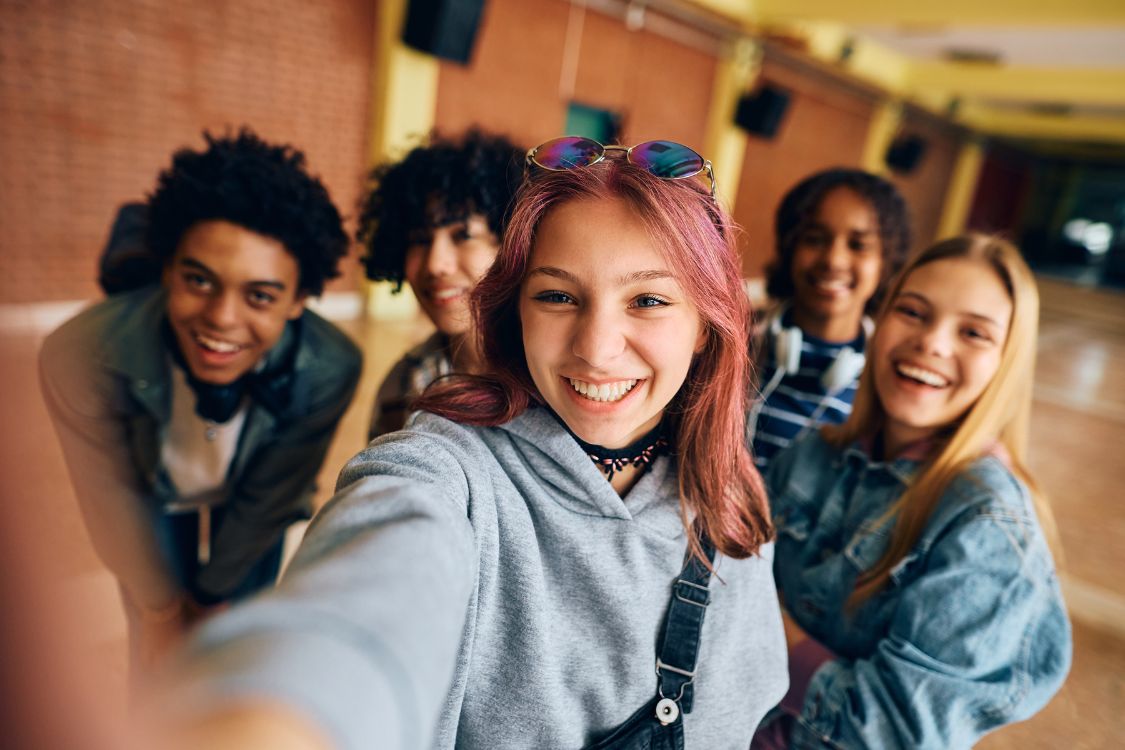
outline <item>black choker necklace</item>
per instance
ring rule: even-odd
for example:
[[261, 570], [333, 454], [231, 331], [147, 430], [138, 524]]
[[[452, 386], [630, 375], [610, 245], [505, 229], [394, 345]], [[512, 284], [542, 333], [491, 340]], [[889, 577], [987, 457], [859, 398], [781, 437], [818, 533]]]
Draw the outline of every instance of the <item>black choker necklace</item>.
[[606, 475], [607, 480], [611, 480], [617, 472], [629, 467], [643, 467], [651, 463], [659, 456], [669, 451], [670, 444], [664, 433], [664, 425], [662, 421], [653, 429], [629, 445], [619, 449], [612, 449], [586, 442], [574, 434], [563, 422], [563, 425], [602, 473]]

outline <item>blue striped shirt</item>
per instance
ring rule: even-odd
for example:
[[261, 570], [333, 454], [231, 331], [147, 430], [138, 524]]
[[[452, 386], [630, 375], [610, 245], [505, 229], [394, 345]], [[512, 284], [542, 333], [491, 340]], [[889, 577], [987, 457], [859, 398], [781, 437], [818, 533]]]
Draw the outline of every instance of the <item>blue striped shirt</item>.
[[[865, 336], [862, 332], [854, 341], [839, 343], [830, 343], [802, 333], [803, 337], [798, 373], [782, 377], [776, 388], [769, 393], [759, 412], [752, 448], [755, 464], [763, 472], [774, 455], [789, 444], [807, 427], [823, 401], [825, 406], [816, 417], [814, 426], [827, 423], [838, 424], [844, 422], [850, 414], [858, 382], [858, 377], [846, 387], [830, 395], [821, 383], [821, 376], [832, 364], [843, 348], [849, 347], [858, 352], [864, 352]], [[764, 357], [758, 386], [763, 388], [775, 377], [778, 368], [774, 356], [772, 336], [767, 332], [768, 357]], [[782, 321], [788, 326], [792, 321]]]

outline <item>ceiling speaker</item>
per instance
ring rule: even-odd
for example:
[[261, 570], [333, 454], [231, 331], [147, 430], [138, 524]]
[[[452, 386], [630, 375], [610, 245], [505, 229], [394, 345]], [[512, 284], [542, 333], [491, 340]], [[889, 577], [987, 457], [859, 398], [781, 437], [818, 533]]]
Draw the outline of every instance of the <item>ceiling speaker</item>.
[[894, 171], [905, 173], [909, 173], [915, 170], [924, 156], [927, 146], [927, 141], [919, 135], [902, 135], [895, 138], [889, 146], [885, 156], [885, 163]]
[[464, 64], [470, 60], [485, 0], [410, 0], [402, 34], [403, 42], [413, 48], [440, 58]]
[[752, 134], [765, 138], [775, 137], [789, 104], [790, 94], [766, 83], [754, 91], [740, 97], [735, 114], [735, 124]]

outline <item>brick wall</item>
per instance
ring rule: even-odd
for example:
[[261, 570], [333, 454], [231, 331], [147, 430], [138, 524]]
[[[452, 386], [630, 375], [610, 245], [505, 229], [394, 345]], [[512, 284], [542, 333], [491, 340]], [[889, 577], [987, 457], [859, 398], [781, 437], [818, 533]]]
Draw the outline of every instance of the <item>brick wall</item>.
[[[196, 0], [190, 3], [149, 0], [0, 0], [0, 304], [96, 297], [95, 264], [117, 205], [148, 192], [176, 147], [202, 145], [201, 130], [249, 124], [268, 140], [288, 142], [307, 152], [312, 171], [323, 178], [342, 213], [353, 217], [366, 161], [375, 3], [368, 0]], [[347, 260], [333, 289], [354, 288], [358, 277], [354, 259]]]
[[892, 172], [888, 175], [903, 194], [910, 208], [914, 230], [913, 250], [919, 250], [932, 244], [936, 239], [946, 195], [954, 166], [964, 137], [963, 133], [929, 115], [911, 111], [904, 114], [900, 129], [902, 133], [921, 137], [926, 144], [922, 156], [914, 169], [906, 173]]
[[774, 254], [773, 215], [783, 195], [802, 178], [813, 172], [834, 166], [861, 167], [864, 148], [874, 109], [874, 98], [851, 89], [826, 76], [813, 74], [787, 64], [784, 60], [766, 58], [761, 73], [761, 79], [790, 93], [788, 108], [777, 132], [770, 140], [753, 134], [748, 139], [733, 215], [742, 228], [743, 272], [746, 277], [760, 276]]
[[[509, 135], [517, 142], [530, 147], [563, 133], [569, 101], [559, 89], [572, 5], [558, 0], [488, 0], [472, 59], [467, 67], [443, 62], [440, 69], [435, 124], [443, 132], [456, 133], [473, 124]], [[623, 114], [623, 142], [630, 144], [656, 138], [676, 140], [702, 151], [716, 62], [714, 56], [646, 29], [629, 31], [622, 21], [589, 8], [583, 19], [572, 100]]]

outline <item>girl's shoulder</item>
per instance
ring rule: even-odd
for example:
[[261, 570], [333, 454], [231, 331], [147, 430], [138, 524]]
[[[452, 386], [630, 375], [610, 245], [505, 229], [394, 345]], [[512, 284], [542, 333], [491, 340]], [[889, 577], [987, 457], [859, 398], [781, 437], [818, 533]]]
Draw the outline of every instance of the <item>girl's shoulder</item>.
[[772, 458], [764, 478], [773, 506], [775, 501], [787, 497], [800, 501], [813, 500], [822, 494], [822, 484], [830, 482], [838, 475], [845, 452], [825, 440], [817, 429], [801, 437], [783, 449]]
[[467, 469], [481, 464], [481, 460], [488, 451], [478, 432], [483, 429], [466, 425], [426, 412], [414, 412], [403, 429], [381, 435], [370, 442], [366, 448], [349, 461], [341, 474], [338, 486], [342, 486], [346, 477], [376, 473], [389, 473], [390, 468], [396, 466], [407, 467], [433, 474], [435, 479], [450, 472], [460, 473]]
[[821, 435], [820, 430], [811, 430], [792, 442], [780, 451], [771, 459], [768, 474], [772, 477], [786, 477], [796, 474], [803, 475], [824, 473], [829, 471], [844, 458], [845, 450], [830, 443]]
[[572, 464], [584, 467], [589, 460], [561, 426], [542, 409], [531, 408], [506, 423], [493, 426], [480, 426], [465, 424], [425, 411], [413, 412], [403, 430], [376, 438], [365, 452], [376, 451], [385, 455], [408, 453], [430, 463], [452, 461], [478, 471], [492, 465], [505, 472], [518, 465], [560, 462], [570, 468]]
[[994, 451], [981, 456], [968, 463], [951, 481], [943, 494], [941, 505], [949, 505], [951, 511], [1019, 520], [1033, 519], [1033, 508], [1030, 490], [1012, 470], [1003, 451]]
[[1021, 559], [1031, 550], [1042, 550], [1044, 559], [1049, 559], [1045, 537], [1039, 522], [1030, 489], [1012, 470], [1002, 455], [988, 454], [973, 460], [949, 483], [931, 517], [926, 535], [935, 541], [945, 537], [975, 539], [972, 545], [981, 546], [983, 537], [1005, 540], [1004, 545], [1016, 552]]

